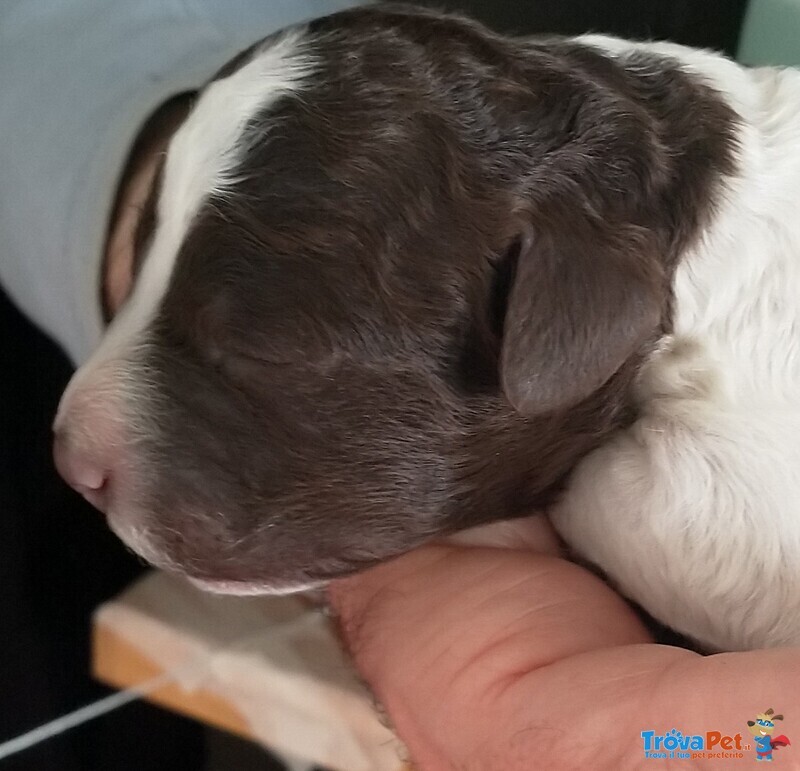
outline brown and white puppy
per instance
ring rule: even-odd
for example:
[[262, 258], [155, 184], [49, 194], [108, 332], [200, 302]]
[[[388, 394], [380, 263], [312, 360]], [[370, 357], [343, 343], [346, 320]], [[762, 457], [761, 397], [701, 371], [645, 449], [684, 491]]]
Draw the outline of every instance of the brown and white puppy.
[[800, 216], [800, 75], [747, 71], [717, 55], [664, 44], [636, 44], [598, 36], [574, 39], [510, 39], [463, 19], [400, 6], [346, 11], [272, 37], [239, 56], [203, 92], [169, 147], [140, 235], [134, 292], [92, 359], [77, 373], [64, 397], [56, 423], [59, 464], [70, 481], [105, 511], [119, 537], [150, 561], [219, 592], [246, 593], [298, 591], [391, 557], [436, 536], [549, 507], [564, 537], [656, 617], [708, 645], [735, 648], [800, 641]]

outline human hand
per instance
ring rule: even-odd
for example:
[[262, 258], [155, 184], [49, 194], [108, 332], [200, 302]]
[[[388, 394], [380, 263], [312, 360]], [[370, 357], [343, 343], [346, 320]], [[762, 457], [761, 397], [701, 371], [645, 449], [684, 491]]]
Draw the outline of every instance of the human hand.
[[[652, 730], [661, 735], [674, 728], [694, 734], [717, 731], [734, 739], [738, 732], [747, 762], [756, 756], [745, 721], [771, 705], [788, 715], [800, 712], [800, 650], [788, 649], [701, 656], [685, 649], [656, 644], [628, 605], [595, 575], [557, 556], [552, 533], [543, 518], [537, 534], [539, 552], [453, 545], [428, 546], [356, 576], [332, 582], [328, 596], [340, 617], [341, 631], [359, 670], [375, 692], [419, 769], [605, 769], [641, 768], [644, 760], [642, 731]], [[683, 769], [706, 763], [707, 759], [673, 761]], [[724, 751], [721, 740], [710, 752]]]

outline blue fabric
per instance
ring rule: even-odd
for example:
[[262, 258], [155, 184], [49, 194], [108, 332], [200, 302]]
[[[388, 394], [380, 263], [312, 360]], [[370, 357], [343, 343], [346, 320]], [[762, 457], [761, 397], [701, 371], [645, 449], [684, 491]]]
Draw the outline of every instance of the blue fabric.
[[752, 65], [777, 65], [800, 66], [800, 0], [750, 0], [741, 34], [737, 58], [745, 64]]

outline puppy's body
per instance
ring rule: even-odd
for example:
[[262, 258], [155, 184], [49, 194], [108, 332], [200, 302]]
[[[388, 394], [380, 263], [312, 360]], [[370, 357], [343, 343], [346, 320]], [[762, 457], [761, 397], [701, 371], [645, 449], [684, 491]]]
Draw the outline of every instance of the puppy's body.
[[[636, 388], [640, 417], [582, 463], [570, 480], [568, 492], [552, 512], [561, 535], [580, 553], [605, 569], [625, 593], [641, 602], [650, 612], [706, 644], [733, 649], [800, 643], [800, 211], [800, 73], [793, 70], [747, 70], [715, 55], [664, 44], [650, 44], [646, 48], [675, 57], [714, 87], [742, 118], [737, 130], [737, 173], [727, 178], [716, 211], [699, 240], [682, 258], [674, 280], [674, 327], [643, 366]], [[629, 50], [631, 43], [590, 37], [590, 41], [613, 52]]]
[[439, 535], [548, 506], [567, 541], [656, 617], [709, 646], [735, 648], [800, 641], [800, 474], [798, 389], [800, 266], [800, 79], [794, 72], [748, 71], [714, 54], [593, 36], [570, 41], [513, 41], [459, 19], [403, 7], [343, 13], [259, 45], [226, 68], [204, 93], [171, 144], [141, 243], [134, 293], [98, 352], [76, 377], [64, 398], [57, 422], [60, 465], [69, 479], [105, 509], [115, 530], [141, 554], [219, 591], [244, 593], [293, 590], [383, 560]]

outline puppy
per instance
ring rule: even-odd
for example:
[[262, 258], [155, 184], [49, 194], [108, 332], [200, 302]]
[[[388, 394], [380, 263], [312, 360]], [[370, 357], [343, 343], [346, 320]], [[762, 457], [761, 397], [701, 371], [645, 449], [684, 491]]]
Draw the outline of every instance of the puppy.
[[56, 459], [65, 477], [103, 510], [120, 538], [149, 561], [215, 591], [239, 594], [299, 591], [394, 556], [437, 536], [547, 508], [565, 541], [656, 618], [707, 646], [729, 650], [800, 642], [800, 73], [745, 69], [718, 55], [667, 44], [633, 43], [598, 35], [571, 39], [515, 39], [498, 36], [463, 18], [389, 5], [344, 12], [271, 37], [240, 56], [206, 87], [170, 145], [140, 229], [133, 293], [92, 359], [73, 377], [56, 418]]

